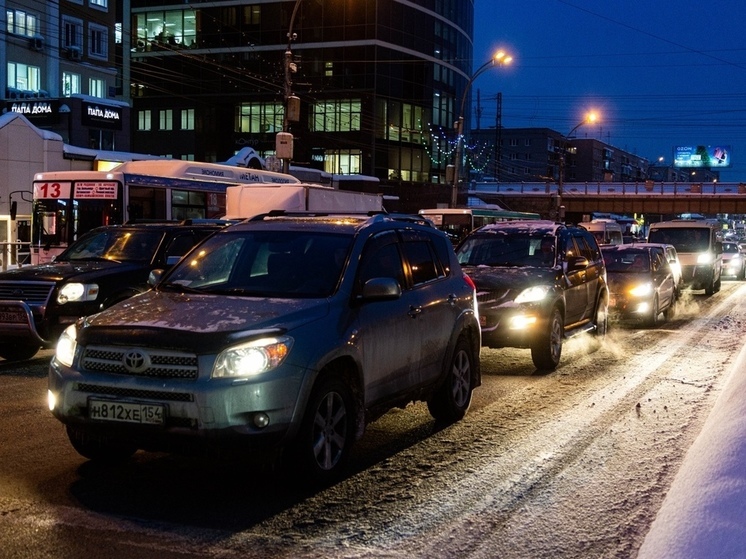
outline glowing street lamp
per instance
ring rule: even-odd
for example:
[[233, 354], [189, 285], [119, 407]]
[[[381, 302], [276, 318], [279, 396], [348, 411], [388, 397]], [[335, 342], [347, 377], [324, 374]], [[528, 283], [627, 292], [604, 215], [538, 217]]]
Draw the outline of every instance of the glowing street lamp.
[[556, 213], [557, 220], [564, 220], [564, 213], [562, 210], [562, 202], [564, 182], [565, 166], [565, 162], [567, 150], [567, 144], [571, 136], [577, 129], [586, 124], [592, 124], [598, 121], [599, 117], [597, 113], [593, 111], [587, 113], [583, 120], [570, 130], [570, 132], [563, 137], [560, 155], [560, 161], [558, 183], [558, 191]]
[[463, 117], [466, 99], [468, 95], [470, 88], [475, 79], [489, 69], [495, 66], [502, 66], [512, 63], [513, 57], [500, 50], [494, 54], [492, 58], [487, 61], [474, 72], [467, 82], [461, 100], [459, 114], [456, 124], [456, 155], [454, 165], [453, 180], [451, 198], [451, 208], [457, 207], [458, 187], [462, 152], [461, 148], [463, 139]]

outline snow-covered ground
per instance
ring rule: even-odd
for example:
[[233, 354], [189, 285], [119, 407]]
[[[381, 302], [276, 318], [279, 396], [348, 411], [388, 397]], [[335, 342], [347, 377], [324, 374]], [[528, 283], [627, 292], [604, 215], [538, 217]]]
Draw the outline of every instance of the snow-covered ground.
[[688, 452], [638, 554], [638, 559], [690, 559], [709, 558], [730, 559], [746, 557], [746, 432], [746, 345], [733, 364], [727, 381], [700, 433]]

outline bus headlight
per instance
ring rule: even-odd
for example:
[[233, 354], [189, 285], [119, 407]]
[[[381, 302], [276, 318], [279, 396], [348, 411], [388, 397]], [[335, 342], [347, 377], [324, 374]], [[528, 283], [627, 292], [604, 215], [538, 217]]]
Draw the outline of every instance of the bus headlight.
[[71, 325], [65, 329], [58, 340], [55, 353], [55, 359], [67, 367], [72, 367], [73, 362], [77, 345], [76, 338], [77, 331], [75, 325]]
[[60, 290], [57, 297], [57, 302], [60, 304], [64, 304], [70, 302], [76, 302], [93, 301], [97, 298], [99, 291], [99, 287], [97, 284], [67, 283]]
[[280, 337], [255, 340], [229, 348], [220, 353], [216, 360], [212, 373], [212, 378], [226, 378], [247, 377], [257, 375], [275, 368], [281, 364], [288, 354], [293, 343], [292, 337]]

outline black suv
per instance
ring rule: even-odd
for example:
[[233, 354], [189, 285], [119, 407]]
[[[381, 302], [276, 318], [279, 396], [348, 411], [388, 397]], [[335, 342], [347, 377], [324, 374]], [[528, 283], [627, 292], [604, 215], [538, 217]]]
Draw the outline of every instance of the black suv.
[[172, 265], [198, 242], [225, 226], [227, 222], [187, 222], [177, 222], [116, 225], [97, 228], [82, 236], [51, 263], [19, 268], [0, 273], [0, 357], [10, 360], [21, 360], [33, 357], [39, 349], [53, 347], [62, 331], [81, 317], [95, 313], [148, 288], [147, 281], [151, 270]]
[[464, 270], [473, 280], [477, 287], [479, 313], [484, 345], [492, 348], [509, 347], [530, 348], [534, 364], [540, 370], [554, 370], [560, 361], [563, 339], [573, 334], [588, 331], [604, 336], [608, 322], [608, 291], [604, 261], [595, 237], [583, 228], [546, 221], [516, 221], [491, 224], [475, 230], [457, 248], [458, 259]]
[[446, 423], [460, 419], [469, 408], [473, 389], [480, 384], [479, 355], [481, 344], [474, 285], [462, 272], [448, 238], [420, 217], [383, 215], [288, 215], [280, 213], [233, 225], [208, 238], [161, 278], [153, 289], [76, 323], [62, 334], [49, 372], [49, 401], [53, 414], [66, 425], [70, 441], [79, 453], [93, 460], [126, 460], [135, 450], [198, 451], [274, 449], [287, 451], [302, 471], [321, 481], [335, 475], [366, 425], [393, 407], [424, 399], [433, 417]]

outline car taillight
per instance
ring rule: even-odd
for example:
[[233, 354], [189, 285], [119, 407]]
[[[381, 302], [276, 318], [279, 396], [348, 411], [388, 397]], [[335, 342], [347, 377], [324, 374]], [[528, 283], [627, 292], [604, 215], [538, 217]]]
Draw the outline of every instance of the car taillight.
[[476, 285], [470, 276], [469, 276], [465, 273], [464, 272], [463, 277], [465, 282], [474, 290], [476, 290]]

